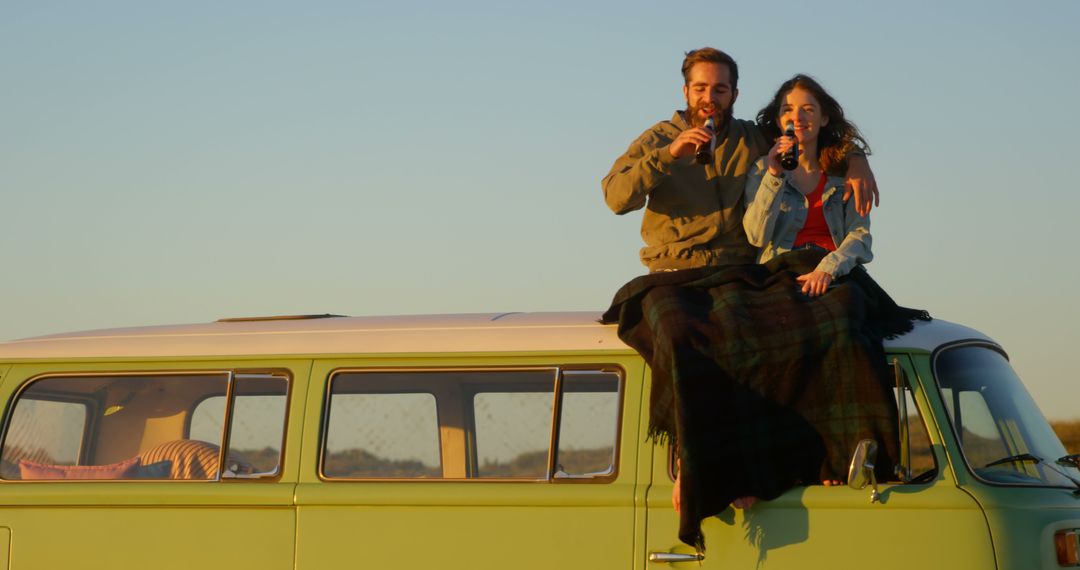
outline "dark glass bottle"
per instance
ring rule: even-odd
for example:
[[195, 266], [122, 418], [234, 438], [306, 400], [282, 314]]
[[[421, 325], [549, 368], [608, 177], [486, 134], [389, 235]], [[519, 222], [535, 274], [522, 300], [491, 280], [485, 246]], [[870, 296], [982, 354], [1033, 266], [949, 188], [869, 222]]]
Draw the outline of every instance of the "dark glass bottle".
[[[702, 144], [697, 147], [694, 159], [696, 163], [704, 165], [712, 163], [715, 150], [715, 136], [706, 144]], [[712, 117], [708, 117], [703, 127], [713, 133], [714, 129], [714, 122]]]
[[799, 152], [799, 145], [798, 141], [795, 137], [793, 124], [789, 123], [786, 128], [784, 134], [786, 136], [792, 137], [794, 142], [793, 146], [781, 156], [780, 161], [781, 167], [785, 170], [789, 171], [793, 170], [798, 166]]

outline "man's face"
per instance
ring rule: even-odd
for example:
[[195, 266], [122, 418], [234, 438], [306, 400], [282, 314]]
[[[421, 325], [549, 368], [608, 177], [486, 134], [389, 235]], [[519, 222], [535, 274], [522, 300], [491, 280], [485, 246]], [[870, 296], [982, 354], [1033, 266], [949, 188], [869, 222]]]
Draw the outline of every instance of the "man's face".
[[733, 105], [739, 92], [731, 87], [730, 70], [727, 65], [708, 62], [698, 62], [689, 69], [689, 82], [683, 86], [684, 96], [687, 103], [687, 120], [693, 126], [702, 126], [708, 117], [712, 116], [718, 127], [731, 117]]

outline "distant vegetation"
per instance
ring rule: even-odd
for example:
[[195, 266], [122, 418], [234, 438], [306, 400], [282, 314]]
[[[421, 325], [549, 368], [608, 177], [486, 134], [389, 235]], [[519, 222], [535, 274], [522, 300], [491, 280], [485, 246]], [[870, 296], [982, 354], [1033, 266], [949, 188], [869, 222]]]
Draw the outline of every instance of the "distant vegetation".
[[[443, 476], [439, 466], [427, 466], [416, 460], [387, 460], [360, 448], [327, 454], [323, 472], [332, 477], [361, 478], [373, 477], [380, 478], [437, 478]], [[478, 476], [497, 478], [543, 478], [547, 471], [547, 449], [523, 453], [507, 462], [495, 462], [487, 461], [480, 465]], [[578, 475], [607, 472], [611, 467], [613, 449], [608, 447], [588, 450], [565, 450], [561, 452], [558, 470], [569, 474]]]
[[355, 477], [362, 478], [366, 477], [385, 478], [436, 478], [441, 476], [441, 469], [437, 467], [427, 466], [418, 461], [410, 460], [387, 460], [361, 449], [350, 449], [345, 451], [327, 454], [323, 469], [325, 474], [332, 477]]
[[[479, 473], [480, 477], [515, 477], [542, 478], [546, 475], [548, 454], [547, 449], [535, 452], [523, 453], [507, 463], [486, 462], [480, 466]], [[567, 474], [578, 475], [606, 472], [611, 466], [613, 451], [610, 447], [597, 449], [583, 450], [564, 450], [560, 453], [559, 460], [556, 470]]]
[[1074, 420], [1070, 421], [1052, 421], [1051, 425], [1070, 454], [1080, 453], [1080, 420]]

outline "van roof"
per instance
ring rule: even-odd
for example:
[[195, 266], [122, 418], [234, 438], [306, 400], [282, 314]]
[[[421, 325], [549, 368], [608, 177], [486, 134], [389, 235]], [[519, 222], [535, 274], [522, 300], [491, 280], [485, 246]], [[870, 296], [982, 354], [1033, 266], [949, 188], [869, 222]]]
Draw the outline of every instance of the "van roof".
[[[276, 318], [238, 319], [192, 324], [107, 329], [57, 334], [0, 343], [0, 361], [28, 359], [150, 357], [277, 356], [343, 354], [472, 353], [566, 351], [632, 352], [616, 335], [616, 325], [602, 325], [597, 312], [553, 312], [351, 317], [318, 315], [324, 318]], [[935, 319], [930, 323], [918, 322], [912, 332], [885, 343], [887, 347], [932, 350], [944, 343], [963, 340], [991, 340], [974, 329]]]

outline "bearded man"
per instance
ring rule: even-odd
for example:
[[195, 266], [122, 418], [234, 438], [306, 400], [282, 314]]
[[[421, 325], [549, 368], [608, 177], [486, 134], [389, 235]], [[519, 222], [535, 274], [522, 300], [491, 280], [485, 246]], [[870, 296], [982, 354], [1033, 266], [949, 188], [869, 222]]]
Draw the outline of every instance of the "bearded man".
[[[733, 118], [733, 105], [738, 95], [738, 68], [736, 62], [724, 52], [707, 47], [687, 53], [682, 65], [686, 110], [675, 112], [671, 120], [659, 122], [642, 134], [614, 164], [602, 183], [606, 204], [619, 215], [645, 207], [641, 231], [645, 246], [640, 252], [641, 261], [652, 272], [756, 262], [757, 251], [746, 239], [742, 224], [745, 207], [743, 198], [747, 172], [757, 159], [767, 153], [773, 142], [767, 141], [755, 123]], [[846, 201], [853, 192], [859, 213], [868, 213], [872, 202], [877, 202], [877, 188], [866, 158], [860, 155], [848, 156], [847, 173], [847, 184]], [[693, 162], [698, 147], [711, 144], [715, 136], [715, 150], [710, 163], [703, 165]], [[714, 119], [715, 133], [704, 126], [709, 118]]]

